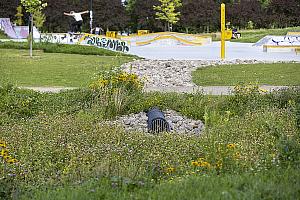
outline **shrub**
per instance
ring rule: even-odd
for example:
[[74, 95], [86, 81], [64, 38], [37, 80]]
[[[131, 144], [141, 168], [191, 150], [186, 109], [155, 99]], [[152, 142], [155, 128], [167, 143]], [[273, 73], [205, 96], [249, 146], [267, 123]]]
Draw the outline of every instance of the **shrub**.
[[97, 80], [96, 80], [90, 84], [90, 88], [94, 91], [95, 98], [94, 99], [96, 104], [101, 105], [107, 117], [115, 116], [118, 114], [124, 113], [124, 110], [129, 103], [133, 96], [141, 94], [143, 87], [143, 81], [139, 79], [137, 75], [132, 73], [123, 72], [116, 68], [110, 71], [104, 71], [99, 73]]

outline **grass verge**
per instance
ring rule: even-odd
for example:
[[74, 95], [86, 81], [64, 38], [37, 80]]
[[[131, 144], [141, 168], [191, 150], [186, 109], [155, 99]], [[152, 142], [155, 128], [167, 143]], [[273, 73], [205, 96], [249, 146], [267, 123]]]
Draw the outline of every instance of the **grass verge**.
[[13, 83], [19, 86], [66, 86], [77, 87], [81, 86], [83, 87], [87, 86], [94, 74], [102, 70], [109, 69], [114, 66], [119, 66], [124, 63], [132, 60], [132, 57], [118, 56], [105, 56], [85, 55], [69, 54], [51, 53], [51, 54], [40, 51], [34, 51], [34, 57], [30, 58], [28, 55], [28, 51], [24, 50], [8, 49], [0, 49], [0, 61], [1, 59], [0, 68], [1, 74], [0, 81]]
[[[42, 50], [47, 53], [59, 53], [74, 54], [89, 55], [110, 56], [118, 56], [133, 57], [137, 57], [132, 55], [108, 50], [91, 46], [77, 45], [58, 44], [50, 43], [34, 43], [33, 48], [35, 50]], [[0, 49], [29, 49], [29, 47], [28, 43], [20, 42], [0, 42]]]
[[193, 72], [193, 80], [197, 85], [206, 86], [214, 86], [227, 85], [232, 86], [241, 83], [247, 83], [251, 82], [253, 83], [257, 83], [261, 85], [292, 85], [296, 86], [300, 85], [300, 63], [277, 63], [275, 64], [262, 64], [240, 65], [228, 65], [200, 68]]

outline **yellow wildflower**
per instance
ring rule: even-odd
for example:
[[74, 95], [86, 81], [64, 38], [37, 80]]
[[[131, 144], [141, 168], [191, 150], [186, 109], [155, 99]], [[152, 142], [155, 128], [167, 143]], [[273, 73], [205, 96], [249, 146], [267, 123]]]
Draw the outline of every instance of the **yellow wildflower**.
[[0, 141], [0, 147], [5, 148], [6, 148], [6, 143], [4, 141]]
[[0, 156], [4, 157], [8, 155], [8, 150], [4, 149], [2, 149], [0, 153]]
[[166, 172], [168, 173], [172, 173], [175, 172], [175, 168], [173, 167], [168, 167], [167, 169], [166, 167]]
[[232, 149], [233, 149], [237, 146], [235, 144], [231, 143], [227, 145], [227, 148]]
[[216, 168], [219, 169], [223, 168], [222, 167], [222, 162], [220, 161], [219, 160], [216, 164]]
[[12, 159], [12, 157], [8, 155], [4, 155], [6, 156], [3, 156], [4, 159], [7, 163], [7, 159], [8, 160]]
[[206, 162], [199, 162], [198, 165], [200, 167], [205, 167], [210, 168], [210, 163], [209, 163], [205, 161]]
[[198, 166], [199, 163], [196, 161], [192, 161], [191, 165], [192, 164], [194, 166]]
[[236, 152], [234, 155], [235, 158], [238, 159], [239, 159], [241, 155], [240, 152]]
[[18, 160], [14, 158], [9, 158], [11, 159], [7, 159], [6, 162], [10, 164], [17, 163], [18, 161]]
[[104, 87], [109, 84], [107, 83], [110, 81], [103, 79], [101, 80], [99, 80], [99, 85], [100, 87]]

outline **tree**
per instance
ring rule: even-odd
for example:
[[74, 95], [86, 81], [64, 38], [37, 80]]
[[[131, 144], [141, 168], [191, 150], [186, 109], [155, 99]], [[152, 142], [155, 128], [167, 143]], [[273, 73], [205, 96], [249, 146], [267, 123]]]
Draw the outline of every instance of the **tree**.
[[159, 0], [134, 0], [135, 2], [130, 10], [129, 11], [127, 6], [126, 9], [130, 17], [130, 21], [129, 26], [132, 32], [140, 29], [146, 29], [152, 31], [162, 31], [164, 28], [161, 22], [155, 19], [156, 18], [155, 13], [153, 6], [159, 4]]
[[271, 26], [271, 28], [277, 27], [284, 28], [282, 27], [294, 26], [298, 26], [299, 24], [300, 16], [299, 18], [300, 6], [300, 1], [298, 0], [288, 0], [290, 1], [282, 0], [272, 0], [270, 4], [267, 8], [267, 14], [270, 16], [269, 23]]
[[127, 12], [132, 12], [132, 11], [134, 8], [137, 1], [138, 0], [126, 0], [124, 3], [125, 7]]
[[47, 6], [47, 3], [42, 0], [21, 0], [21, 3], [24, 7], [26, 11], [27, 12], [32, 14], [33, 13], [38, 10], [41, 10]]
[[259, 0], [263, 8], [264, 6], [264, 8], [268, 7], [268, 6], [271, 2], [271, 0]]
[[181, 14], [181, 18], [178, 25], [182, 31], [184, 31], [188, 33], [191, 32], [196, 33], [201, 32], [205, 32], [215, 31], [219, 30], [220, 26], [219, 27], [220, 21], [220, 4], [219, 4], [214, 0], [205, 0], [207, 1], [199, 0], [184, 0], [182, 1], [183, 5], [180, 10]]
[[94, 7], [93, 5], [94, 11], [94, 21], [96, 26], [100, 26], [104, 29], [109, 30], [124, 30], [128, 22], [128, 18], [126, 14], [125, 7], [120, 0], [94, 0]]
[[[45, 11], [46, 19], [45, 24], [44, 26], [47, 31], [52, 32], [65, 32], [69, 31], [70, 25], [73, 21], [74, 19], [71, 17], [64, 16], [63, 13], [73, 11], [77, 12], [90, 9], [89, 8], [89, 4], [90, 0], [58, 0], [60, 1], [54, 0], [47, 0], [48, 5], [47, 6], [44, 11]], [[83, 25], [83, 30], [87, 30], [89, 29], [88, 24], [89, 23], [84, 23]], [[84, 22], [87, 22], [89, 15], [82, 15], [83, 19]], [[98, 12], [94, 7], [94, 14]], [[94, 6], [97, 2], [94, 0]]]
[[0, 17], [3, 18], [8, 18], [12, 19], [15, 18], [16, 10], [16, 8], [19, 4], [20, 0], [0, 0]]
[[175, 9], [182, 6], [181, 0], [159, 0], [159, 1], [161, 4], [162, 5], [154, 6], [153, 7], [156, 12], [157, 10], [156, 14], [157, 18], [155, 19], [159, 19], [167, 22], [168, 27], [168, 31], [171, 31], [172, 29], [172, 25], [177, 23], [179, 20], [180, 12], [176, 12]]
[[47, 6], [47, 3], [43, 2], [43, 0], [21, 0], [21, 4], [22, 4], [26, 11], [26, 12], [30, 13], [30, 32], [30, 57], [32, 57], [32, 53], [33, 35], [33, 14], [38, 11], [40, 11]]
[[227, 10], [227, 17], [230, 21], [233, 26], [237, 28], [246, 28], [251, 24], [253, 24], [254, 28], [259, 28], [264, 27], [264, 25], [267, 21], [269, 16], [266, 14], [266, 10], [258, 0], [254, 0], [252, 1], [242, 1], [239, 3], [235, 3], [231, 5], [228, 5]]
[[35, 12], [34, 10], [33, 16], [34, 24], [38, 29], [42, 28], [44, 23], [46, 19], [46, 17], [44, 13], [40, 10], [36, 10]]
[[21, 26], [23, 23], [23, 18], [22, 20], [23, 14], [23, 9], [21, 5], [20, 4], [17, 8], [17, 14], [15, 15], [16, 19], [14, 22], [19, 26]]

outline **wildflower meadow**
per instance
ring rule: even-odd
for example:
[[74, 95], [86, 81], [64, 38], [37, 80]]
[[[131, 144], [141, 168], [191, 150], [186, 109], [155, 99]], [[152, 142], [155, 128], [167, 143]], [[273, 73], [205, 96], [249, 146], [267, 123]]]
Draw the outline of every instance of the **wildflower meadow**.
[[[114, 70], [109, 73], [101, 73], [91, 83], [89, 88], [68, 91], [56, 94], [35, 92], [16, 88], [11, 85], [1, 85], [0, 94], [0, 199], [201, 199], [205, 198], [212, 199], [297, 199], [300, 194], [299, 186], [300, 148], [299, 126], [300, 112], [300, 88], [291, 88], [271, 93], [262, 90], [255, 84], [237, 85], [232, 96], [205, 96], [200, 92], [195, 94], [147, 93], [142, 92], [143, 81], [134, 74]], [[173, 109], [188, 117], [202, 120], [205, 124], [205, 130], [199, 135], [168, 133], [153, 134], [137, 132], [126, 132], [119, 126], [108, 125], [104, 122], [121, 115], [145, 111], [154, 106], [164, 109]]]

